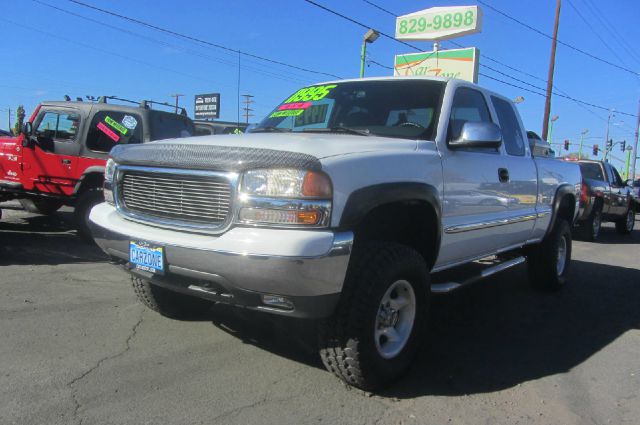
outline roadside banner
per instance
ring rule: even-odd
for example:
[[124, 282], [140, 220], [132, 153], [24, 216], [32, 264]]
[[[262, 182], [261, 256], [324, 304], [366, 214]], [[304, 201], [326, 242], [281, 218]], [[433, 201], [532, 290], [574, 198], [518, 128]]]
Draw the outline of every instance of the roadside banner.
[[428, 52], [404, 54], [396, 55], [394, 63], [394, 76], [434, 76], [456, 78], [465, 80], [476, 83], [478, 79], [479, 51], [477, 48], [466, 48], [462, 49], [442, 50]]

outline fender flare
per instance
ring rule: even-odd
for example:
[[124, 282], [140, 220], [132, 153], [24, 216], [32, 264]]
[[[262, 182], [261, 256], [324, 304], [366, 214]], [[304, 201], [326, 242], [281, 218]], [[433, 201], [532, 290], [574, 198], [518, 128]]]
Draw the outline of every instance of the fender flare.
[[[576, 197], [575, 188], [573, 185], [566, 183], [560, 185], [557, 189], [554, 197], [550, 223], [545, 233], [545, 237], [550, 233], [553, 228], [555, 224], [562, 200], [567, 196], [574, 198], [574, 203]], [[570, 223], [569, 223], [572, 227], [576, 218], [576, 206], [574, 206], [574, 212], [573, 217]]]
[[104, 175], [105, 170], [105, 166], [92, 166], [85, 169], [82, 175], [75, 185], [74, 190], [74, 195], [77, 195], [82, 187], [88, 175], [99, 174]]
[[429, 184], [414, 182], [395, 182], [367, 186], [356, 190], [349, 195], [340, 219], [339, 229], [352, 229], [377, 207], [398, 202], [423, 202], [429, 204], [434, 211], [436, 220], [435, 249], [433, 256], [434, 263], [438, 256], [441, 244], [442, 228], [441, 220], [442, 210], [437, 189]]

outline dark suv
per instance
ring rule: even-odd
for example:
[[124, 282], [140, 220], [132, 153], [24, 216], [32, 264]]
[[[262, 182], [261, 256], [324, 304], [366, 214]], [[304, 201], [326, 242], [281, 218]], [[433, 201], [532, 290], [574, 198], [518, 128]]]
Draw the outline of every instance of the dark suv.
[[143, 101], [135, 106], [108, 103], [107, 100], [120, 100], [124, 99], [102, 97], [98, 102], [61, 101], [45, 102], [38, 106], [18, 137], [0, 137], [0, 202], [16, 199], [29, 211], [50, 215], [64, 205], [73, 205], [75, 209], [75, 219], [81, 235], [90, 235], [87, 225], [88, 214], [92, 206], [103, 201], [102, 184], [105, 164], [110, 150], [115, 146], [125, 144], [134, 144], [162, 139], [192, 136], [195, 132], [193, 122], [185, 114], [177, 114], [151, 109], [152, 102]]

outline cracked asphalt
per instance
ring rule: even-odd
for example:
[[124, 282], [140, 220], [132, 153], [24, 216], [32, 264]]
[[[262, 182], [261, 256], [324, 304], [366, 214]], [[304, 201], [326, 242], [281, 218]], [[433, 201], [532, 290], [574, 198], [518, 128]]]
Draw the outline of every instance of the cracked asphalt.
[[70, 225], [70, 212], [65, 210], [49, 218], [26, 213], [14, 203], [4, 203], [0, 227], [0, 424], [439, 424], [637, 424], [640, 411], [640, 229], [627, 237], [617, 235], [611, 224], [604, 225], [601, 243], [574, 242], [571, 285], [559, 294], [538, 293], [528, 287], [524, 267], [517, 268], [448, 296], [435, 298], [425, 346], [408, 376], [381, 394], [373, 395], [350, 389], [323, 370], [314, 348], [313, 323], [286, 320], [219, 305], [202, 317], [189, 321], [169, 320], [139, 305], [125, 273], [110, 264], [98, 249], [79, 240]]

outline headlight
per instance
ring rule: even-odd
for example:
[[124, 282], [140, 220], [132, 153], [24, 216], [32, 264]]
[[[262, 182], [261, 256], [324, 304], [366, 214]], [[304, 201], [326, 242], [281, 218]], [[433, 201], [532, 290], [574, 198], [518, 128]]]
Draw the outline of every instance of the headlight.
[[331, 183], [329, 177], [325, 174], [321, 172], [291, 169], [283, 169], [269, 170], [264, 169], [247, 171], [243, 176], [241, 190], [244, 194], [273, 197], [300, 198], [321, 198], [330, 199], [332, 195]]
[[113, 193], [113, 181], [116, 167], [116, 163], [110, 158], [109, 158], [105, 166], [105, 170], [103, 192], [104, 198], [106, 202], [112, 205], [116, 205], [115, 204]]
[[270, 170], [262, 169], [248, 171], [243, 175], [240, 187], [239, 200], [241, 206], [238, 215], [239, 221], [244, 224], [261, 225], [320, 227], [328, 227], [331, 209], [332, 187], [329, 177], [323, 172], [292, 169], [280, 169]]
[[114, 176], [116, 163], [115, 163], [111, 157], [107, 161], [105, 168], [105, 177], [104, 175], [105, 181], [107, 181], [112, 182]]

